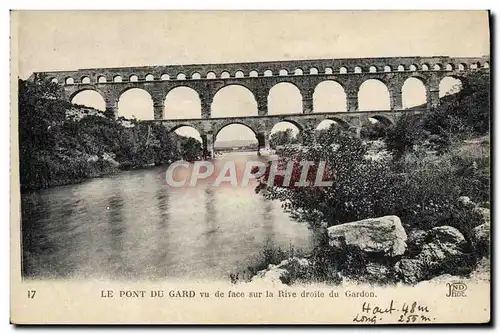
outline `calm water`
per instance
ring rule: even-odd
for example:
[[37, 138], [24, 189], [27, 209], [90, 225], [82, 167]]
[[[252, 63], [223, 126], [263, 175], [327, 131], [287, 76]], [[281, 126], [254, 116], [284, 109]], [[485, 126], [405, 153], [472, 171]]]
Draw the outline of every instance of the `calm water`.
[[[23, 272], [25, 276], [37, 278], [58, 277], [62, 278], [145, 279], [183, 278], [198, 279], [228, 279], [229, 273], [239, 272], [254, 264], [262, 249], [268, 246], [278, 246], [288, 249], [290, 245], [305, 250], [311, 249], [314, 237], [304, 224], [295, 223], [282, 210], [279, 202], [268, 201], [254, 191], [254, 187], [213, 187], [206, 184], [191, 188], [173, 189], [168, 187], [164, 180], [165, 166], [146, 170], [124, 172], [103, 178], [93, 179], [80, 184], [59, 187], [24, 195], [22, 199], [23, 251]], [[230, 156], [239, 162], [258, 159], [256, 153]]]

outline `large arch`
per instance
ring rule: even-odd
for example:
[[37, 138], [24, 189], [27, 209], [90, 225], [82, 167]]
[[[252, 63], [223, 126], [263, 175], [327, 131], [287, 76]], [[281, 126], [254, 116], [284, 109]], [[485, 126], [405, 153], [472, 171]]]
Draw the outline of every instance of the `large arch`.
[[173, 89], [168, 92], [164, 104], [164, 119], [180, 119], [201, 118], [201, 102], [199, 96], [197, 92], [191, 88], [183, 86], [181, 86]]
[[388, 110], [390, 110], [390, 96], [389, 91], [387, 87], [382, 81], [375, 79], [368, 79], [362, 83], [359, 89], [358, 94], [358, 109], [361, 111]]
[[220, 127], [214, 134], [214, 149], [219, 150], [226, 150], [234, 148], [248, 147], [250, 149], [258, 149], [257, 131], [247, 124], [240, 122], [230, 122]]
[[282, 82], [275, 85], [270, 89], [268, 97], [268, 115], [286, 114], [303, 113], [302, 106], [302, 95], [299, 89], [295, 85], [288, 82]]
[[103, 97], [100, 93], [95, 90], [91, 89], [86, 89], [78, 92], [74, 94], [71, 98], [71, 103], [81, 105], [101, 111], [105, 111], [106, 105], [105, 101]]
[[315, 130], [326, 130], [333, 126], [343, 129], [347, 129], [351, 126], [346, 121], [340, 118], [331, 117], [333, 118], [328, 118], [323, 120], [316, 126]]
[[322, 82], [316, 86], [313, 95], [313, 112], [330, 112], [347, 111], [347, 97], [344, 89], [342, 85], [335, 81], [331, 80], [327, 80]]
[[132, 88], [123, 92], [120, 96], [118, 102], [118, 115], [127, 118], [136, 118], [142, 120], [154, 120], [154, 115], [153, 100], [148, 92], [142, 89], [138, 88]]
[[427, 91], [425, 86], [423, 82], [419, 79], [414, 77], [409, 77], [404, 83], [402, 89], [402, 103], [403, 109], [406, 109], [414, 107], [423, 105], [425, 107], [427, 103]]
[[177, 126], [170, 131], [173, 132], [177, 134], [178, 135], [185, 137], [190, 137], [195, 139], [202, 143], [202, 139], [199, 130], [194, 127], [190, 125], [186, 124], [187, 125], [181, 125]]
[[254, 116], [258, 116], [258, 107], [253, 93], [247, 88], [241, 85], [232, 84], [221, 88], [214, 96], [211, 108], [211, 117], [231, 117]]
[[439, 97], [441, 98], [447, 95], [452, 95], [458, 93], [462, 88], [463, 84], [461, 80], [457, 78], [449, 76], [446, 76], [441, 79], [439, 86]]
[[274, 149], [278, 146], [288, 144], [294, 144], [299, 142], [302, 131], [301, 127], [298, 123], [287, 120], [278, 122], [274, 125], [269, 133], [269, 139], [270, 147]]

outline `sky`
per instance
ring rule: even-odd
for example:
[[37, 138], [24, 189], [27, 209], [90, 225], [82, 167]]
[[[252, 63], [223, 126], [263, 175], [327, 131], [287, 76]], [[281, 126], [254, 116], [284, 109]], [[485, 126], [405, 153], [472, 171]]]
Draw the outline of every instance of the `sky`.
[[[19, 77], [26, 79], [33, 71], [72, 70], [81, 68], [260, 61], [300, 59], [446, 55], [451, 56], [480, 56], [490, 54], [488, 16], [487, 11], [374, 11], [342, 12], [336, 11], [284, 12], [272, 11], [224, 12], [202, 11], [193, 12], [159, 11], [126, 12], [122, 11], [55, 12], [45, 11], [14, 12], [13, 30], [17, 32], [17, 48], [19, 52], [15, 59]], [[215, 98], [212, 114], [220, 116], [250, 115], [256, 112], [255, 101], [247, 91], [233, 87]], [[166, 116], [172, 118], [199, 117], [199, 103], [192, 91], [180, 89], [167, 98]], [[301, 102], [293, 87], [283, 85], [270, 94], [269, 112], [300, 112]], [[148, 118], [150, 98], [139, 91], [122, 97], [119, 103], [120, 115]], [[342, 110], [345, 104], [342, 93], [332, 85], [327, 85], [316, 94], [314, 103], [318, 110]], [[360, 105], [369, 104], [382, 108], [386, 102], [384, 89], [373, 84], [363, 101], [360, 95]], [[220, 133], [221, 140], [253, 138], [251, 131], [236, 128]], [[409, 105], [422, 103], [421, 87], [414, 82], [409, 89]], [[90, 104], [102, 103], [100, 98], [88, 93], [79, 99]], [[446, 90], [455, 84], [450, 82]]]

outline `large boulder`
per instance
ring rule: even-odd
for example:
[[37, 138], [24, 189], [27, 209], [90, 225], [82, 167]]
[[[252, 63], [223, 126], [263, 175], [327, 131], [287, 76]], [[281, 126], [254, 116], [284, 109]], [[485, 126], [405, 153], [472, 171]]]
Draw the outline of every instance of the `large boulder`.
[[464, 237], [456, 228], [448, 226], [440, 226], [432, 229], [427, 233], [421, 252], [413, 258], [401, 260], [394, 265], [394, 270], [403, 282], [413, 284], [426, 278], [446, 273], [455, 269], [453, 264], [464, 258], [464, 249], [467, 243]]
[[364, 253], [380, 253], [386, 256], [392, 257], [404, 254], [406, 247], [407, 236], [398, 216], [385, 216], [383, 217], [366, 219], [334, 226], [327, 229], [330, 246], [339, 249], [349, 248], [354, 249]]

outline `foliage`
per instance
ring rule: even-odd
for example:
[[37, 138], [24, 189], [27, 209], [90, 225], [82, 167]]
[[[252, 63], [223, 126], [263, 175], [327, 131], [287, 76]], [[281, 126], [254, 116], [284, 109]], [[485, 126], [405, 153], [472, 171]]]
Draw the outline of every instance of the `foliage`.
[[[19, 80], [19, 141], [20, 163], [20, 181], [22, 190], [43, 188], [70, 183], [79, 182], [87, 178], [109, 173], [122, 169], [136, 168], [167, 163], [184, 156], [194, 160], [201, 155], [201, 145], [197, 145], [188, 139], [168, 132], [159, 124], [148, 124], [122, 118], [107, 117], [105, 113], [94, 110], [89, 114], [89, 108], [84, 108], [58, 99], [60, 93], [58, 84], [49, 82], [42, 77], [35, 77], [33, 81]], [[178, 145], [179, 140], [185, 144]]]
[[404, 152], [412, 152], [417, 146], [443, 153], [450, 149], [452, 143], [461, 140], [476, 136], [484, 135], [489, 133], [490, 111], [489, 95], [490, 89], [490, 82], [489, 73], [482, 71], [469, 74], [464, 80], [464, 88], [456, 94], [446, 96], [442, 99], [439, 107], [435, 110], [418, 115], [404, 116], [400, 118], [394, 126], [388, 129], [386, 142], [389, 149], [393, 151], [397, 159], [403, 156]]
[[274, 149], [279, 146], [280, 146], [288, 144], [294, 144], [298, 142], [298, 140], [293, 134], [293, 133], [292, 129], [288, 128], [286, 130], [282, 131], [278, 131], [274, 133], [272, 133], [269, 142], [270, 147]]

